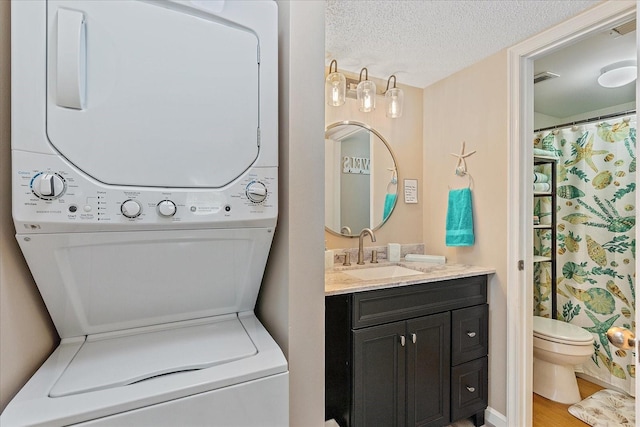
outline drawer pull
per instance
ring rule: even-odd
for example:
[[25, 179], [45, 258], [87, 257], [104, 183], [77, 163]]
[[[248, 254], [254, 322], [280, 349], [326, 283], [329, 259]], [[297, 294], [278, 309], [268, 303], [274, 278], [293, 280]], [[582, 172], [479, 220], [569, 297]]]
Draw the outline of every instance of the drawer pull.
[[404, 348], [405, 344], [405, 336], [403, 335], [400, 336], [400, 340], [401, 346], [403, 346]]
[[466, 389], [471, 393], [475, 392], [476, 388], [475, 390], [475, 387], [470, 386], [466, 386]]
[[415, 344], [417, 340], [417, 335], [414, 333], [411, 334], [412, 342], [413, 343]]
[[470, 338], [472, 338], [476, 336], [476, 332], [470, 331], [466, 333]]

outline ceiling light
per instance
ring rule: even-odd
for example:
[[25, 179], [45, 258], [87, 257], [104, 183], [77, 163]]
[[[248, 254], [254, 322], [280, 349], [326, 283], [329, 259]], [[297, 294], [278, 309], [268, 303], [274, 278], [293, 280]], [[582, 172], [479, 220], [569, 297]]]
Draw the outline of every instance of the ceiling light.
[[[385, 97], [387, 104], [386, 112], [386, 116], [390, 118], [398, 118], [402, 116], [403, 110], [403, 93], [402, 89], [396, 88], [396, 75], [391, 75], [388, 80], [386, 89], [385, 93]], [[393, 86], [391, 89], [389, 88], [390, 82], [393, 77]]]
[[[344, 104], [346, 100], [346, 80], [345, 76], [337, 71], [337, 60], [332, 60], [330, 64], [329, 73], [325, 82], [325, 95], [326, 101], [329, 106], [340, 106]], [[335, 64], [335, 71], [332, 71]]]
[[623, 61], [612, 64], [602, 69], [600, 75], [597, 80], [602, 87], [609, 88], [614, 88], [623, 86], [632, 82], [637, 78], [637, 60], [626, 60], [628, 61]]
[[[372, 81], [368, 80], [368, 72], [367, 68], [363, 68], [360, 73], [359, 83], [358, 83], [356, 91], [357, 91], [357, 99], [360, 112], [370, 112], [375, 110], [376, 94], [376, 84]], [[365, 81], [362, 80], [362, 75], [363, 71], [365, 74]]]

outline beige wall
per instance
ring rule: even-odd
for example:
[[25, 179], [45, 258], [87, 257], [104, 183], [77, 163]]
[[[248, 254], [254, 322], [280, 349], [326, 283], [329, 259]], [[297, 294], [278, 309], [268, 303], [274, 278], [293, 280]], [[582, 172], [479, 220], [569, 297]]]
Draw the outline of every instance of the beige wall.
[[[362, 122], [376, 129], [389, 143], [396, 157], [398, 165], [398, 201], [392, 214], [380, 230], [376, 231], [376, 245], [384, 245], [388, 243], [422, 243], [423, 210], [426, 205], [425, 199], [418, 197], [419, 204], [405, 204], [403, 194], [403, 179], [418, 179], [418, 190], [423, 186], [422, 148], [423, 107], [422, 103], [423, 89], [397, 84], [404, 92], [404, 103], [403, 116], [394, 120], [385, 116], [384, 97], [378, 96], [376, 102], [376, 111], [369, 113], [363, 113], [357, 110], [356, 100], [349, 98], [343, 106], [335, 107], [325, 106], [324, 112], [326, 125], [336, 122], [347, 120]], [[358, 243], [357, 239], [345, 238], [326, 232], [327, 249], [356, 247]], [[387, 81], [373, 78], [369, 76], [370, 80], [374, 80], [379, 92], [385, 89]], [[358, 75], [343, 73], [348, 77], [357, 79]], [[360, 231], [352, 230], [355, 234]]]
[[258, 314], [283, 349], [288, 360], [290, 373], [290, 426], [322, 426], [324, 421], [324, 264], [323, 257], [324, 191], [323, 104], [317, 101], [323, 98], [324, 34], [324, 1], [279, 1], [280, 95], [280, 107], [279, 220], [258, 306]]
[[11, 217], [11, 189], [10, 144], [10, 2], [0, 0], [0, 204], [2, 208], [0, 212], [0, 412], [57, 345], [58, 337], [53, 326], [14, 237], [15, 231]]
[[[489, 348], [489, 406], [506, 415], [506, 356], [507, 228], [507, 88], [507, 54], [504, 50], [424, 89], [424, 181], [422, 198], [429, 201], [424, 204], [424, 240], [426, 253], [445, 254], [448, 261], [494, 267], [497, 273], [490, 277], [489, 294], [490, 313], [489, 326], [490, 341]], [[476, 154], [468, 158], [467, 167], [474, 179], [472, 185], [474, 224], [476, 242], [474, 246], [462, 248], [449, 248], [445, 246], [445, 224], [448, 189], [465, 187], [468, 179], [455, 176], [456, 159], [448, 154], [460, 152], [462, 141], [466, 141], [466, 152], [477, 150]]]

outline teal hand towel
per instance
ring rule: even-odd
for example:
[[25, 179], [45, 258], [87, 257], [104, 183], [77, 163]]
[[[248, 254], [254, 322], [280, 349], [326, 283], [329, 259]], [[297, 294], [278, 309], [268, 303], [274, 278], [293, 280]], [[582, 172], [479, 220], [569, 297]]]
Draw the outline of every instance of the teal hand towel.
[[385, 197], [383, 215], [383, 221], [387, 221], [386, 220], [390, 214], [395, 204], [396, 198], [396, 194], [391, 194], [387, 193]]
[[475, 240], [474, 236], [472, 202], [471, 192], [470, 188], [449, 190], [449, 194], [448, 207], [446, 221], [446, 246], [472, 246]]

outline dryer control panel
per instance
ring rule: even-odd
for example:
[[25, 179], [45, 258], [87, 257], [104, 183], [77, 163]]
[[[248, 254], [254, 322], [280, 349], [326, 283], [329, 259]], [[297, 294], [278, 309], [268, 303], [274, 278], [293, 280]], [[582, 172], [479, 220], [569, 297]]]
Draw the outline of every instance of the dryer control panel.
[[13, 212], [17, 233], [113, 230], [132, 230], [173, 229], [201, 227], [211, 228], [253, 226], [274, 226], [277, 214], [277, 167], [252, 168], [232, 183], [220, 189], [188, 189], [115, 186], [103, 184], [88, 177], [57, 156], [13, 151], [13, 177], [14, 181]]

